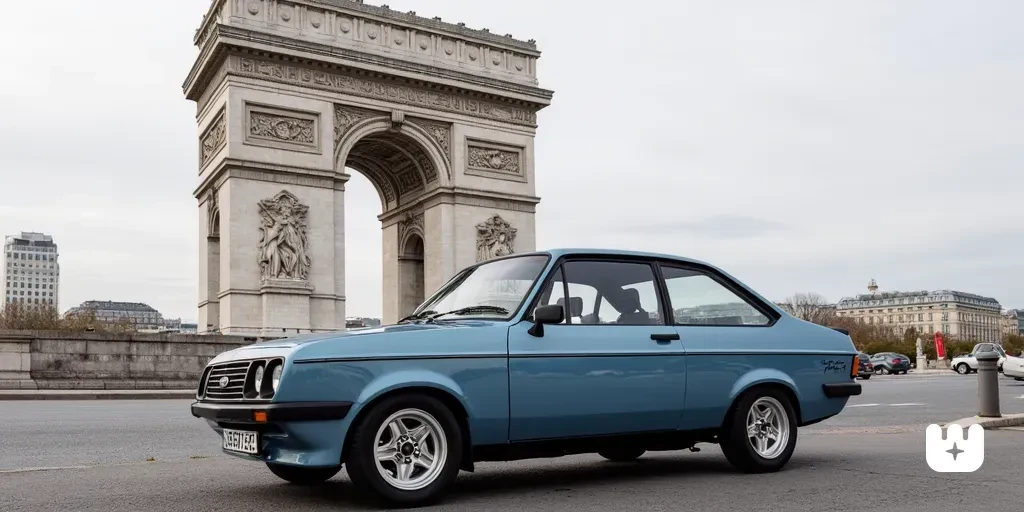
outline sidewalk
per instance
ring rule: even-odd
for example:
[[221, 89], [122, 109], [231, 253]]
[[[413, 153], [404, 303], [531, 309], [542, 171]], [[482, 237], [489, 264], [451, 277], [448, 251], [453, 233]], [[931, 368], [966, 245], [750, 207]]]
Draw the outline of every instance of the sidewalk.
[[195, 399], [196, 390], [188, 390], [0, 390], [0, 401], [21, 400], [107, 400], [130, 399], [142, 400], [165, 399]]

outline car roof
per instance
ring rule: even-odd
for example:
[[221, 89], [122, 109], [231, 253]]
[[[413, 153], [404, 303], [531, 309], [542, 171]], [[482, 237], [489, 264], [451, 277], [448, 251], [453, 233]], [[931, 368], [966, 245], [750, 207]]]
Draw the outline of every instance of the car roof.
[[574, 255], [579, 254], [631, 256], [649, 258], [673, 260], [683, 263], [689, 263], [716, 268], [718, 268], [707, 262], [691, 258], [671, 254], [618, 249], [575, 247], [577, 248], [565, 247], [534, 251], [533, 254], [548, 254], [555, 258], [567, 255]]

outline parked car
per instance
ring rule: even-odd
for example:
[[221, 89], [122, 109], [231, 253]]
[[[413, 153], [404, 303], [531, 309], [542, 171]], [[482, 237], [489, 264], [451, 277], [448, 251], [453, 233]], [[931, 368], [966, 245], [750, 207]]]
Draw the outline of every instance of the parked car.
[[874, 365], [874, 369], [876, 373], [884, 375], [893, 374], [905, 374], [911, 369], [910, 359], [904, 355], [896, 353], [886, 352], [874, 354], [869, 361]]
[[727, 460], [740, 472], [761, 473], [782, 470], [794, 452], [798, 427], [814, 424], [841, 413], [851, 396], [860, 394], [857, 351], [846, 333], [794, 318], [722, 270], [702, 262], [671, 256], [625, 251], [559, 250], [508, 256], [479, 263], [461, 271], [399, 324], [346, 333], [313, 334], [259, 343], [219, 354], [205, 367], [191, 410], [222, 437], [222, 449], [228, 454], [263, 463], [278, 477], [298, 485], [324, 482], [345, 466], [355, 489], [401, 506], [425, 505], [442, 497], [461, 470], [474, 471], [476, 463], [596, 452], [610, 461], [631, 461], [650, 451], [693, 449], [699, 443], [718, 443]]
[[1005, 376], [1013, 378], [1018, 381], [1024, 380], [1024, 358], [1007, 354], [1003, 362], [1002, 371]]
[[869, 355], [864, 353], [858, 353], [858, 377], [864, 380], [869, 379], [874, 373], [874, 368]]
[[970, 354], [962, 355], [953, 358], [950, 363], [950, 368], [962, 375], [970, 374], [978, 371], [978, 362], [976, 356], [979, 352], [986, 351], [995, 351], [1001, 355], [997, 363], [997, 367], [1000, 372], [1004, 372], [1004, 363], [1006, 359], [1006, 355], [1005, 351], [1001, 345], [994, 343], [986, 343], [975, 344]]

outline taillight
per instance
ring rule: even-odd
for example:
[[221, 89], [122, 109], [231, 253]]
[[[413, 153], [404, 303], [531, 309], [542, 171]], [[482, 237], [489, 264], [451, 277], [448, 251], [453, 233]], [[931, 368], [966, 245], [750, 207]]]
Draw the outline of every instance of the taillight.
[[850, 375], [851, 379], [856, 379], [859, 372], [859, 368], [858, 364], [860, 360], [859, 361], [859, 356], [855, 355], [853, 357], [853, 363], [851, 367]]
[[900, 359], [896, 358], [897, 359], [893, 359], [892, 362], [894, 364], [898, 364], [900, 361]]

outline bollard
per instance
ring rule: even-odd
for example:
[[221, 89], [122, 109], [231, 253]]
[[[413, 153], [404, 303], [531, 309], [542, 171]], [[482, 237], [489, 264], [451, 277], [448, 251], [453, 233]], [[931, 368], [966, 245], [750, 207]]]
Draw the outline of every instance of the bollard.
[[983, 417], [1001, 417], [1000, 410], [999, 392], [998, 383], [998, 361], [1000, 357], [1000, 353], [993, 351], [984, 351], [976, 353], [976, 358], [978, 362], [978, 391], [980, 403], [980, 411], [978, 416]]

